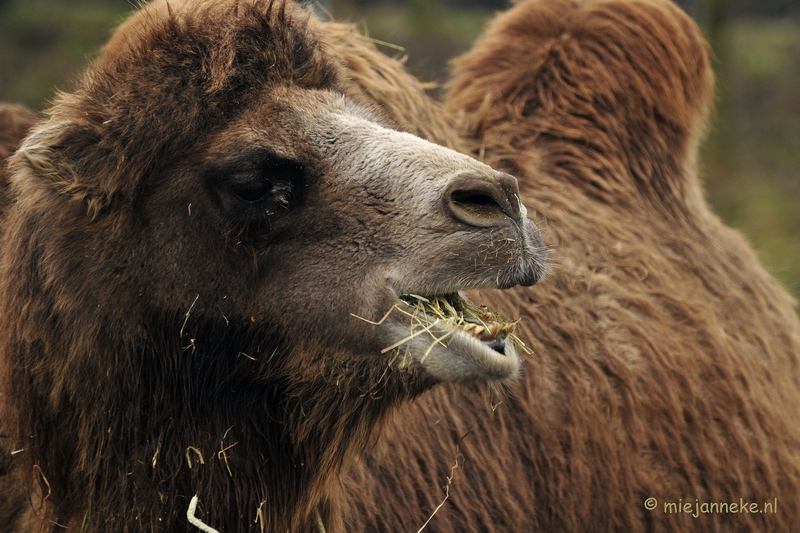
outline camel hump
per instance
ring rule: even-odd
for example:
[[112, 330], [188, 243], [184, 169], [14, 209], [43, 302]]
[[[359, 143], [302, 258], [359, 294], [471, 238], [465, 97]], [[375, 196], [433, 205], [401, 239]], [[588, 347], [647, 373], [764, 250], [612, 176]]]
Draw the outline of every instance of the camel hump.
[[650, 196], [662, 202], [685, 201], [690, 193], [699, 194], [694, 171], [696, 148], [702, 136], [713, 93], [713, 76], [705, 43], [695, 22], [668, 0], [532, 1], [520, 3], [495, 19], [473, 50], [454, 61], [454, 77], [449, 87], [448, 104], [450, 111], [464, 115], [467, 135], [508, 154], [538, 148], [552, 164], [555, 172], [563, 171], [565, 179], [581, 179], [598, 192], [616, 196], [632, 191]]

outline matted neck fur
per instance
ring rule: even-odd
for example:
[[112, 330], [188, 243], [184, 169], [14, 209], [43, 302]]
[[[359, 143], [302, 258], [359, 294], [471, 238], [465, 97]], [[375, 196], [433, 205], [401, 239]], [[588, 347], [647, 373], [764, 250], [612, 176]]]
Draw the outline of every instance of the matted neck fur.
[[459, 302], [459, 290], [533, 284], [543, 275], [544, 246], [518, 197], [517, 181], [467, 157], [396, 130], [379, 109], [351, 87], [311, 26], [308, 12], [285, 2], [215, 0], [149, 4], [122, 26], [73, 94], [62, 94], [11, 160], [11, 200], [3, 227], [0, 272], [0, 362], [7, 371], [2, 380], [3, 423], [18, 451], [6, 480], [19, 500], [32, 501], [8, 526], [14, 531], [176, 531], [186, 529], [190, 498], [199, 496], [198, 518], [221, 531], [302, 531], [328, 516], [328, 495], [344, 462], [364, 447], [388, 410], [442, 381], [470, 383], [512, 379], [520, 363], [511, 342], [479, 339], [406, 303], [404, 293]]

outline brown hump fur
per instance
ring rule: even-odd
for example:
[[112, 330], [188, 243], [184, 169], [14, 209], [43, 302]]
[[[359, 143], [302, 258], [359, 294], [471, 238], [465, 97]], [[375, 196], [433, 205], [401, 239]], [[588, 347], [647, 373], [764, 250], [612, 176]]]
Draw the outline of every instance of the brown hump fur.
[[[522, 3], [496, 18], [471, 52], [455, 61], [446, 110], [460, 121], [462, 138], [476, 157], [519, 178], [523, 203], [536, 211], [552, 249], [553, 266], [548, 278], [536, 287], [480, 295], [485, 302], [521, 317], [522, 338], [532, 351], [519, 382], [503, 395], [444, 387], [428, 393], [399, 415], [374, 451], [353, 468], [343, 487], [348, 493], [347, 531], [416, 531], [436, 511], [425, 531], [694, 532], [698, 531], [791, 532], [800, 521], [800, 424], [800, 327], [792, 299], [762, 268], [741, 236], [720, 223], [703, 201], [694, 163], [712, 96], [712, 75], [705, 46], [694, 23], [669, 1], [595, 1], [542, 0]], [[696, 512], [696, 503], [774, 504], [770, 513]], [[691, 513], [668, 512], [667, 503], [691, 503]], [[646, 498], [656, 498], [656, 509], [644, 509]]]

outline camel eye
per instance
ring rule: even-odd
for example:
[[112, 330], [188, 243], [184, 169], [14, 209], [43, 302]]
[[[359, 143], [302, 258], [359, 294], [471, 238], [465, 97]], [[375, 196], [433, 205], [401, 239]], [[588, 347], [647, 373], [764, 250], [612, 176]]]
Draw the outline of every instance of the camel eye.
[[238, 178], [232, 179], [228, 186], [230, 193], [237, 201], [247, 204], [265, 204], [266, 207], [287, 208], [294, 197], [293, 190], [302, 182], [303, 172], [302, 166], [294, 162], [270, 160], [256, 171], [251, 171], [240, 173]]
[[228, 158], [216, 156], [203, 174], [204, 184], [221, 210], [221, 214], [237, 227], [252, 233], [263, 229], [274, 229], [280, 219], [302, 203], [307, 190], [307, 173], [304, 165], [299, 161], [278, 155], [268, 148], [258, 147], [245, 150]]
[[274, 189], [272, 182], [265, 180], [261, 180], [253, 182], [232, 185], [230, 189], [232, 194], [240, 201], [245, 203], [252, 204], [257, 203], [265, 199]]

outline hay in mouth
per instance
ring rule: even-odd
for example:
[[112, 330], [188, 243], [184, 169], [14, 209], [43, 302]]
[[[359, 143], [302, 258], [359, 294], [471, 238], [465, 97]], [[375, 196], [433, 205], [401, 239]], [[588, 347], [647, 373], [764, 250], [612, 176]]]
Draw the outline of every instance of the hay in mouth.
[[[478, 307], [471, 303], [459, 293], [449, 293], [431, 296], [424, 296], [408, 293], [397, 296], [401, 303], [393, 305], [379, 321], [373, 321], [352, 313], [353, 317], [379, 327], [396, 311], [411, 318], [410, 334], [381, 350], [381, 354], [396, 350], [404, 346], [404, 350], [396, 352], [403, 357], [399, 366], [404, 367], [413, 359], [423, 364], [437, 345], [447, 348], [445, 341], [454, 336], [466, 335], [503, 358], [510, 356], [512, 360], [517, 361], [515, 347], [529, 354], [532, 353], [514, 333], [515, 328], [519, 320], [508, 320], [484, 306]], [[426, 333], [433, 339], [422, 357], [411, 357], [410, 348], [413, 340]]]
[[[517, 347], [528, 352], [524, 344], [514, 333], [516, 325], [519, 320], [508, 320], [484, 306], [478, 307], [457, 293], [452, 293], [430, 296], [423, 296], [409, 293], [398, 296], [402, 301], [413, 308], [417, 323], [412, 324], [412, 330], [421, 327], [428, 330], [435, 321], [441, 321], [450, 326], [452, 332], [463, 331], [480, 341], [497, 352], [503, 354], [506, 341], [510, 341]], [[433, 344], [440, 343], [445, 339], [436, 339]]]

